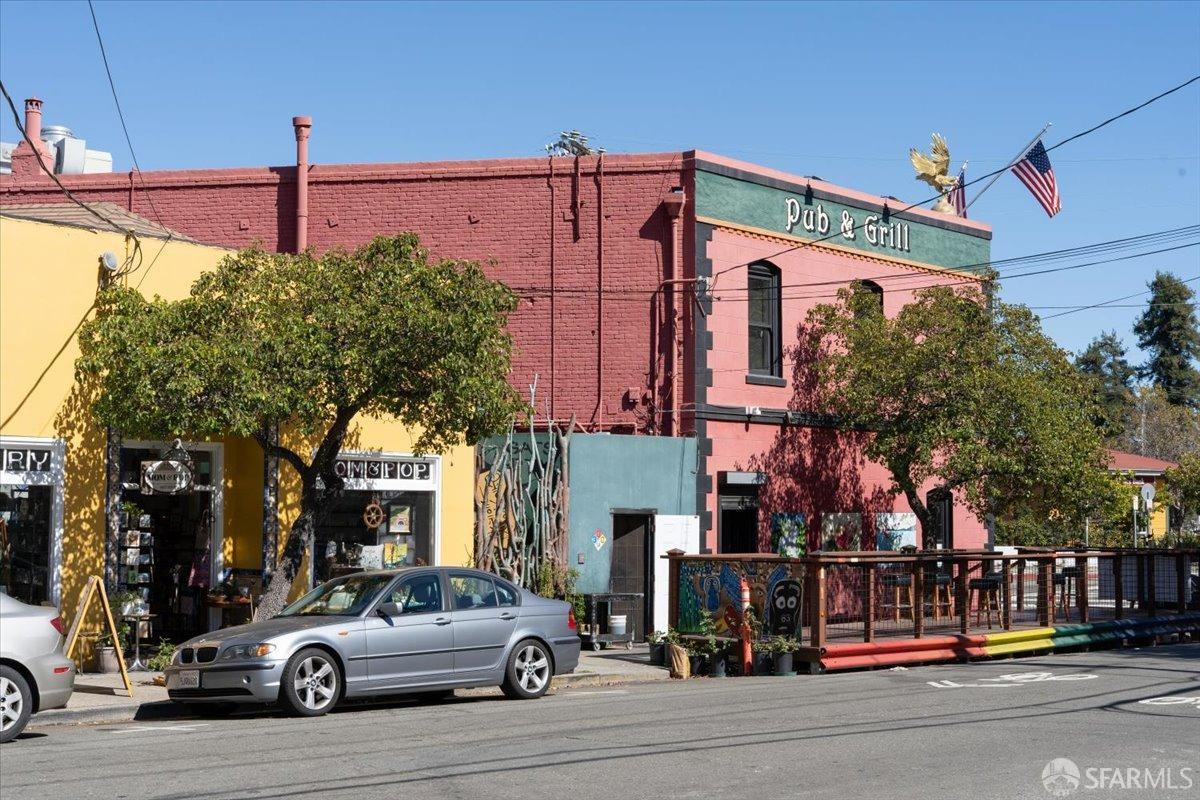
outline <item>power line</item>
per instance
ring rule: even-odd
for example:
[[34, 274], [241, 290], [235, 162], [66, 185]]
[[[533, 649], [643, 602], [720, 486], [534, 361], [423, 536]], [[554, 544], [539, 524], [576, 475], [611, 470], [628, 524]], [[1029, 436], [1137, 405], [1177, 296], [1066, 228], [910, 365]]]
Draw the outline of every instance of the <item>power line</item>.
[[115, 85], [97, 19], [92, 0], [88, 0], [88, 4], [103, 63], [120, 122], [142, 190], [159, 225], [166, 228], [155, 206], [151, 195], [146, 186], [138, 160], [134, 149]]
[[[1080, 311], [1105, 307], [1112, 303], [1117, 303], [1132, 298], [1149, 294], [1154, 290], [1146, 290], [1099, 303], [1083, 306], [1079, 308], [1050, 315], [1043, 317], [1042, 321], [1076, 313]], [[1188, 283], [1200, 280], [1200, 276], [1180, 281], [1183, 283]]]
[[[45, 164], [38, 146], [32, 140], [26, 130], [12, 98], [2, 81], [0, 81], [0, 90], [11, 112], [15, 124], [23, 139], [30, 147], [41, 169], [57, 186], [69, 200], [116, 231], [123, 234], [133, 241], [134, 247], [133, 253], [129, 255], [121, 269], [117, 271], [116, 276], [128, 275], [140, 268], [142, 261], [142, 252], [140, 240], [133, 231], [120, 225], [77, 198], [61, 181], [51, 168]], [[136, 267], [134, 263], [135, 257], [137, 261]]]

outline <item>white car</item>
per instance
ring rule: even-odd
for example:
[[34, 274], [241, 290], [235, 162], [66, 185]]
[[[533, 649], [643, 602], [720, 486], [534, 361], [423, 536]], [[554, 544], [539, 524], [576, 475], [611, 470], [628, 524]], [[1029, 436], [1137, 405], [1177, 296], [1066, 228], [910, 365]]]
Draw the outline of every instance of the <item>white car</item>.
[[64, 630], [57, 609], [26, 605], [0, 592], [0, 743], [14, 739], [23, 731], [33, 713], [65, 706], [72, 695], [76, 672], [74, 663], [63, 654]]

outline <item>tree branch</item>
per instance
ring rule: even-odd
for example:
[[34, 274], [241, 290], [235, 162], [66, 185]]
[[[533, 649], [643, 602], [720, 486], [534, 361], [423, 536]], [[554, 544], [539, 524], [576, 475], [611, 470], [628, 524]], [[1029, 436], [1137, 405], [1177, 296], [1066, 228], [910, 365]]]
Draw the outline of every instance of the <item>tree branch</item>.
[[271, 441], [267, 431], [263, 428], [256, 432], [253, 437], [265, 453], [286, 460], [292, 466], [302, 478], [309, 467], [297, 453], [290, 449], [277, 444]]

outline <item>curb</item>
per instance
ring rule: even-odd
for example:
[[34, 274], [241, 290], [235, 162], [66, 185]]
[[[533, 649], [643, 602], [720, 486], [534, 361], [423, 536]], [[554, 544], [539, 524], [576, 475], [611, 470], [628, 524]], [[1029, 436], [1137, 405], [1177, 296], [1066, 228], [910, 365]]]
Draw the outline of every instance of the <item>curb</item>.
[[[169, 700], [154, 700], [132, 705], [120, 705], [73, 709], [69, 708], [46, 711], [35, 715], [29, 722], [29, 729], [55, 726], [136, 722], [195, 718], [191, 712]], [[665, 670], [660, 675], [625, 673], [602, 674], [590, 671], [578, 671], [564, 675], [556, 676], [550, 688], [557, 689], [665, 681], [670, 677]]]

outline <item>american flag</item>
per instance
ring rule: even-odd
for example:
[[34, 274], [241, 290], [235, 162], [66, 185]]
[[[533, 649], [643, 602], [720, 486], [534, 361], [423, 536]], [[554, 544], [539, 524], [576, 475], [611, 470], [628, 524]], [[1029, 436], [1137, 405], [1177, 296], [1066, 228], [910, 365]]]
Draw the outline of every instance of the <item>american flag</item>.
[[964, 165], [961, 169], [956, 183], [952, 188], [950, 192], [950, 201], [953, 205], [956, 215], [963, 218], [967, 218], [967, 204], [965, 194], [966, 177]]
[[1046, 149], [1040, 140], [1011, 168], [1014, 173], [1031, 192], [1051, 218], [1061, 210], [1061, 201], [1053, 169], [1050, 163]]

